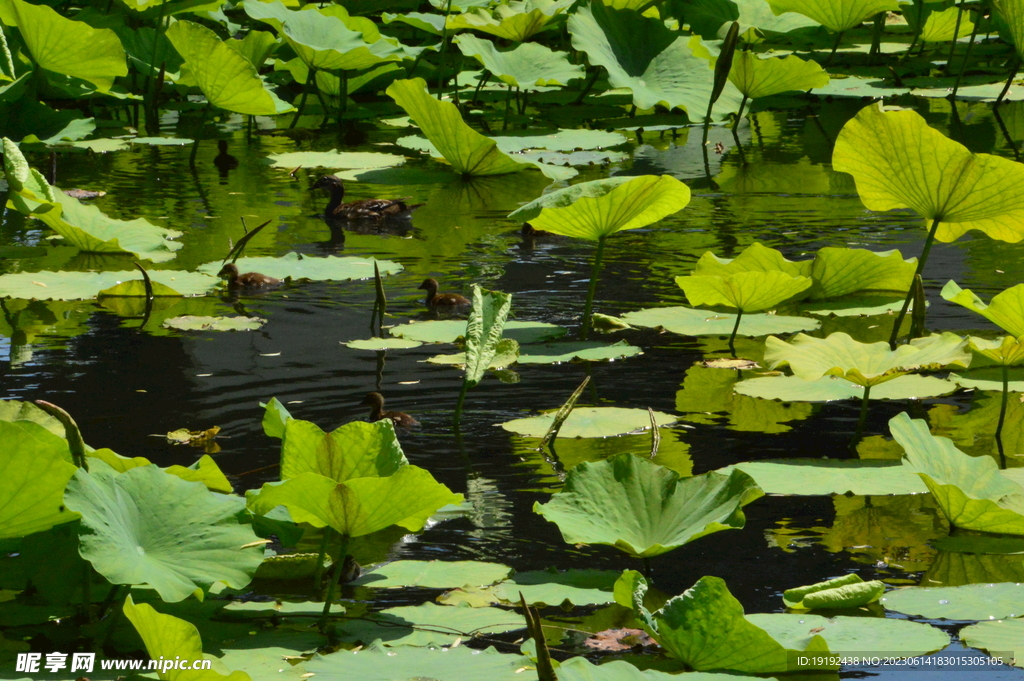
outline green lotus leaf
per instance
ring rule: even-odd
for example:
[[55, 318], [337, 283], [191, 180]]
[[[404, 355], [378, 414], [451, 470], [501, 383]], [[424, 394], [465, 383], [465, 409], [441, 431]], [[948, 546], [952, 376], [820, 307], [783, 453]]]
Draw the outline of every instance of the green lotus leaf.
[[423, 342], [401, 338], [372, 338], [354, 340], [342, 344], [352, 349], [379, 351], [393, 349], [408, 349], [421, 346]]
[[[23, 272], [0, 275], [0, 297], [32, 299], [37, 300], [85, 300], [97, 297], [102, 292], [126, 281], [141, 280], [141, 273], [134, 270], [115, 272], [75, 272], [71, 271], [51, 272]], [[218, 280], [208, 275], [174, 270], [150, 270], [149, 274], [152, 280], [173, 288], [183, 295], [201, 295], [216, 287]]]
[[[738, 394], [766, 400], [781, 400], [785, 402], [827, 402], [845, 399], [862, 399], [864, 391], [860, 384], [834, 376], [825, 376], [815, 380], [807, 380], [797, 376], [771, 376], [744, 380], [736, 384], [735, 390]], [[957, 387], [953, 382], [929, 376], [902, 375], [871, 387], [870, 399], [919, 399], [946, 395], [956, 391]]]
[[19, 537], [47, 530], [55, 525], [75, 520], [79, 515], [65, 508], [63, 498], [65, 487], [77, 469], [69, 462], [70, 456], [67, 441], [35, 422], [25, 420], [0, 421], [0, 507], [0, 539]]
[[950, 332], [915, 339], [892, 352], [886, 342], [860, 343], [841, 331], [820, 340], [800, 333], [790, 343], [771, 336], [766, 341], [765, 359], [773, 369], [787, 363], [795, 375], [805, 380], [812, 381], [828, 376], [838, 376], [863, 387], [872, 387], [914, 370], [957, 365], [965, 367], [969, 364], [970, 355], [964, 351], [967, 341]]
[[546, 193], [509, 214], [509, 219], [527, 222], [534, 220], [545, 208], [563, 208], [571, 205], [581, 198], [594, 198], [603, 197], [617, 187], [635, 178], [628, 176], [615, 176], [608, 178], [578, 183], [567, 187]]
[[198, 589], [208, 590], [215, 583], [222, 582], [233, 588], [246, 587], [262, 559], [263, 551], [253, 543], [258, 539], [249, 526], [238, 523], [238, 505], [229, 498], [213, 494], [202, 483], [185, 481], [154, 466], [142, 466], [119, 473], [102, 461], [92, 460], [89, 473], [80, 469], [67, 486], [65, 501], [67, 507], [81, 514], [83, 527], [91, 531], [80, 536], [80, 553], [101, 574], [114, 584], [149, 584], [165, 602], [180, 602]]
[[942, 289], [941, 294], [944, 299], [958, 304], [985, 317], [1011, 334], [1015, 338], [1024, 336], [1024, 283], [1005, 290], [994, 296], [988, 306], [970, 290], [963, 290], [951, 279]]
[[292, 110], [291, 106], [279, 99], [265, 88], [256, 69], [248, 59], [221, 41], [213, 31], [197, 23], [182, 20], [174, 23], [166, 30], [166, 35], [185, 62], [191, 75], [211, 105], [235, 113], [251, 115], [274, 115]]
[[529, 221], [535, 228], [558, 234], [596, 241], [620, 231], [644, 227], [681, 210], [690, 202], [690, 190], [685, 184], [668, 175], [658, 176], [647, 175], [634, 178], [613, 188], [603, 195], [592, 197], [581, 195], [572, 203], [564, 207], [550, 206], [541, 209], [541, 213]]
[[[516, 363], [519, 358], [519, 345], [514, 339], [502, 338], [496, 344], [494, 354], [487, 365], [485, 370], [499, 370], [504, 369]], [[438, 355], [428, 358], [425, 362], [452, 366], [457, 366], [464, 369], [466, 365], [466, 352]]]
[[722, 578], [704, 576], [686, 592], [672, 598], [660, 609], [652, 613], [643, 606], [643, 598], [647, 591], [647, 581], [633, 572], [632, 606], [642, 626], [671, 655], [696, 671], [715, 670], [760, 673], [783, 672], [790, 670], [788, 659], [795, 652], [827, 653], [829, 648], [820, 635], [806, 633], [815, 629], [805, 627], [803, 639], [783, 642], [750, 620], [750, 616], [745, 616], [742, 605], [730, 592]]
[[115, 32], [108, 28], [94, 28], [85, 22], [66, 19], [49, 6], [32, 4], [19, 0], [0, 0], [0, 20], [10, 26], [17, 26], [23, 41], [36, 64], [46, 70], [88, 81], [102, 91], [110, 90], [116, 77], [128, 75], [124, 49]]
[[1004, 21], [1012, 42], [1016, 49], [1018, 56], [1024, 53], [1024, 3], [1019, 0], [996, 0], [994, 7], [999, 17]]
[[[730, 335], [735, 324], [736, 314], [721, 312], [713, 312], [678, 306], [646, 309], [623, 314], [621, 319], [634, 326], [663, 329], [682, 335], [691, 336]], [[738, 336], [758, 337], [774, 333], [791, 333], [818, 328], [822, 322], [812, 318], [767, 314], [744, 314], [738, 330]]]
[[372, 152], [339, 152], [333, 149], [329, 151], [311, 151], [278, 153], [268, 155], [267, 159], [273, 167], [294, 168], [298, 167], [311, 168], [350, 169], [372, 169], [398, 166], [404, 164], [406, 160], [404, 156]]
[[[132, 624], [142, 639], [151, 660], [173, 660], [177, 659], [196, 660], [209, 659], [203, 653], [202, 643], [199, 632], [195, 626], [186, 620], [158, 612], [150, 605], [146, 603], [135, 604], [130, 594], [126, 599], [123, 608], [124, 614]], [[217, 662], [214, 668], [207, 670], [178, 669], [158, 670], [157, 674], [160, 681], [251, 681], [250, 675], [242, 671], [228, 672], [222, 663]]]
[[[1014, 338], [1010, 336], [1005, 336], [998, 339], [987, 339], [969, 336], [968, 340], [971, 351], [998, 365], [1005, 366], [1018, 366], [1024, 364], [1024, 335], [1020, 338]], [[997, 387], [991, 385], [981, 389], [996, 390], [1002, 390], [1002, 381], [1000, 380]], [[978, 385], [968, 386], [964, 383], [960, 383], [966, 387], [981, 387]], [[973, 365], [980, 366], [981, 362], [972, 362]]]
[[318, 527], [329, 526], [344, 536], [360, 537], [397, 524], [413, 532], [420, 530], [434, 512], [447, 504], [461, 503], [463, 496], [452, 492], [433, 478], [425, 469], [406, 464], [388, 477], [353, 478], [341, 483], [316, 473], [306, 472], [279, 483], [267, 483], [257, 492], [250, 491], [247, 500], [250, 510], [259, 515], [265, 515], [278, 506], [285, 506], [295, 522], [306, 522]]
[[965, 620], [990, 620], [1017, 617], [1024, 613], [1024, 585], [1013, 583], [980, 583], [959, 586], [926, 588], [918, 587], [903, 588], [889, 592], [882, 600], [882, 604], [889, 610], [930, 619]]
[[812, 586], [823, 587], [816, 589], [794, 602], [788, 596], [785, 600], [788, 607], [808, 610], [825, 608], [832, 609], [844, 609], [861, 607], [877, 601], [886, 590], [886, 583], [876, 580], [862, 583], [858, 576], [857, 582], [843, 585], [824, 586], [827, 582]]
[[482, 651], [464, 646], [449, 648], [402, 647], [392, 649], [375, 645], [355, 652], [344, 650], [328, 655], [317, 655], [303, 665], [309, 672], [328, 677], [358, 679], [362, 681], [393, 681], [397, 679], [429, 678], [433, 681], [522, 681], [522, 671], [533, 667], [529, 658], [516, 654], [500, 654], [493, 647]]
[[[280, 29], [282, 36], [309, 68], [329, 70], [362, 70], [390, 61], [401, 61], [405, 55], [399, 46], [388, 40], [367, 41], [373, 37], [366, 35], [365, 31], [353, 29], [347, 22], [336, 16], [325, 16], [325, 13], [314, 10], [293, 12], [287, 11], [287, 18]], [[268, 3], [246, 3], [246, 11], [252, 16], [257, 7]]]
[[567, 53], [554, 51], [537, 43], [523, 43], [510, 50], [498, 50], [491, 41], [468, 34], [463, 34], [455, 39], [461, 52], [468, 57], [475, 58], [484, 68], [509, 86], [530, 90], [540, 86], [568, 85], [570, 80], [584, 77], [585, 71], [584, 66], [571, 64], [568, 60]]
[[[472, 295], [472, 309], [469, 316], [465, 338], [465, 383], [470, 387], [476, 386], [481, 380], [498, 353], [505, 323], [511, 307], [512, 295], [496, 291], [486, 291], [474, 284]], [[506, 350], [505, 355], [511, 354]]]
[[960, 630], [958, 634], [964, 645], [985, 650], [993, 655], [1004, 655], [1011, 652], [1010, 658], [1004, 657], [1003, 661], [1019, 667], [1024, 667], [1024, 647], [1020, 643], [1024, 635], [1024, 620], [1017, 619], [983, 622], [968, 626]]
[[573, 5], [574, 0], [511, 0], [510, 2], [498, 4], [492, 12], [481, 8], [449, 17], [447, 24], [449, 30], [473, 29], [515, 42], [523, 42], [545, 28], [560, 14]]
[[832, 651], [880, 651], [884, 649], [891, 654], [909, 657], [925, 655], [945, 648], [950, 642], [950, 636], [939, 629], [928, 624], [890, 618], [843, 616], [830, 618], [806, 614], [766, 614], [759, 613], [745, 616], [748, 621], [766, 631], [776, 640], [791, 648], [804, 644], [810, 632], [816, 632]]
[[258, 71], [263, 65], [268, 57], [278, 45], [278, 40], [272, 33], [265, 31], [251, 30], [241, 39], [229, 39], [226, 44], [248, 60]]
[[826, 71], [814, 61], [804, 60], [793, 55], [782, 58], [760, 58], [752, 52], [744, 50], [736, 52], [728, 79], [746, 98], [755, 99], [791, 91], [804, 91], [828, 85], [829, 77]]
[[457, 108], [452, 103], [439, 101], [427, 93], [425, 80], [418, 79], [398, 80], [391, 84], [386, 91], [409, 115], [443, 157], [457, 173], [466, 176], [497, 175], [517, 172], [530, 166], [514, 160], [499, 150], [495, 142], [469, 127], [463, 120]]
[[683, 479], [675, 472], [628, 453], [605, 461], [580, 463], [568, 473], [564, 488], [544, 504], [536, 503], [533, 510], [559, 526], [564, 540], [570, 544], [604, 544], [613, 546], [635, 557], [648, 558], [665, 553], [706, 535], [725, 529], [741, 529], [746, 521], [741, 508], [764, 494], [745, 473], [735, 471], [726, 476], [714, 472]]
[[431, 588], [454, 588], [468, 585], [475, 586], [487, 586], [507, 579], [512, 571], [510, 567], [496, 563], [477, 561], [440, 561], [396, 560], [365, 573], [351, 584], [380, 588], [410, 587]]
[[[924, 42], [946, 42], [968, 36], [973, 32], [974, 23], [969, 12], [958, 17], [960, 10], [954, 7], [938, 10], [929, 10], [926, 5], [920, 15], [924, 17], [924, 23], [918, 22], [918, 13], [912, 10], [905, 9], [903, 14], [912, 30], [918, 34], [918, 38]], [[959, 24], [959, 33], [956, 32]]]
[[842, 32], [857, 26], [880, 12], [898, 10], [900, 6], [898, 0], [767, 0], [773, 12], [778, 15], [788, 12], [795, 12], [806, 16], [823, 25], [832, 32]]
[[928, 491], [914, 469], [899, 462], [880, 460], [856, 460], [782, 459], [746, 462], [729, 466], [717, 471], [725, 476], [735, 469], [743, 471], [767, 494], [800, 495], [820, 495], [843, 494], [866, 495], [921, 494]]
[[675, 281], [684, 291], [691, 305], [722, 306], [735, 308], [745, 312], [759, 312], [773, 307], [796, 296], [811, 287], [812, 282], [810, 278], [800, 276], [794, 277], [782, 271], [746, 271], [724, 276], [715, 276], [693, 275], [676, 277]]
[[[235, 263], [241, 272], [257, 272], [279, 279], [305, 279], [315, 281], [333, 280], [338, 281], [369, 279], [374, 277], [374, 263], [378, 266], [381, 275], [385, 276], [402, 271], [402, 266], [395, 262], [370, 258], [328, 256], [324, 257], [307, 256], [292, 252], [280, 257], [241, 257]], [[204, 264], [198, 267], [198, 271], [214, 275], [223, 267], [219, 261]]]
[[525, 628], [526, 624], [522, 616], [504, 609], [491, 607], [451, 606], [426, 603], [416, 606], [401, 606], [374, 612], [359, 619], [341, 622], [336, 629], [339, 640], [351, 643], [370, 643], [378, 641], [388, 646], [434, 646], [451, 645], [458, 638], [502, 633]]
[[9, 399], [0, 400], [0, 422], [30, 421], [42, 427], [49, 432], [63, 439], [65, 435], [64, 426], [53, 416], [31, 402]]
[[720, 258], [710, 251], [705, 252], [698, 260], [693, 271], [693, 275], [726, 277], [740, 272], [762, 272], [781, 271], [793, 277], [811, 277], [812, 261], [788, 261], [779, 250], [767, 247], [758, 242], [754, 242], [733, 259]]
[[584, 570], [572, 569], [561, 572], [550, 570], [520, 572], [486, 590], [499, 602], [513, 606], [519, 602], [519, 594], [522, 593], [527, 603], [538, 607], [563, 605], [566, 601], [576, 606], [599, 605], [614, 602], [613, 588], [619, 576], [617, 572], [605, 570]]
[[620, 359], [636, 356], [642, 354], [641, 349], [624, 341], [620, 341], [612, 344], [590, 341], [567, 342], [532, 345], [521, 349], [517, 360], [519, 364], [554, 364], [572, 361], [604, 361]]
[[707, 40], [721, 39], [728, 29], [727, 25], [735, 20], [740, 26], [740, 36], [749, 42], [755, 42], [759, 33], [787, 33], [796, 29], [819, 25], [813, 20], [796, 13], [788, 13], [778, 16], [772, 12], [770, 6], [763, 0], [691, 0], [682, 7], [683, 17], [693, 30]]
[[327, 434], [312, 422], [290, 418], [285, 424], [281, 453], [281, 479], [286, 480], [308, 472], [329, 478], [339, 483], [355, 478], [390, 476], [408, 463], [396, 437], [392, 422], [388, 419], [370, 423], [356, 421], [345, 424]]
[[[1000, 370], [990, 368], [967, 372], [962, 375], [950, 372], [948, 380], [953, 382], [960, 387], [984, 391], [996, 391], [1000, 392], [1004, 389]], [[1007, 382], [1007, 392], [1024, 392], [1024, 380], [1011, 380]], [[1015, 360], [1017, 350], [1020, 346], [1015, 341], [1014, 348], [1008, 356]], [[997, 348], [991, 351], [997, 356], [1003, 356], [1003, 351]], [[999, 344], [999, 341], [988, 341], [994, 344]], [[1009, 434], [1003, 434], [1005, 438]]]
[[264, 414], [262, 420], [262, 425], [266, 435], [279, 439], [283, 438], [287, 423], [293, 418], [282, 403], [275, 397], [269, 400], [266, 404], [261, 404], [264, 408]]
[[[204, 455], [190, 466], [173, 465], [161, 470], [187, 481], [195, 481], [203, 483], [211, 491], [220, 492], [228, 494], [233, 491], [233, 487], [216, 463], [209, 455]], [[101, 460], [116, 472], [121, 473], [139, 467], [151, 465], [153, 463], [144, 457], [128, 457], [122, 456], [111, 450], [105, 448], [88, 452], [86, 456]]]
[[[454, 343], [467, 334], [467, 322], [462, 320], [432, 320], [424, 322], [414, 322], [397, 326], [390, 329], [390, 335], [409, 340], [425, 343]], [[565, 335], [566, 329], [550, 323], [512, 320], [504, 324], [504, 337], [515, 340], [521, 345], [543, 342]]]
[[262, 318], [237, 316], [233, 317], [184, 315], [168, 318], [161, 323], [162, 327], [188, 331], [250, 331], [257, 330], [263, 326], [267, 320]]
[[[649, 411], [641, 409], [630, 409], [614, 407], [576, 407], [569, 414], [558, 433], [558, 438], [605, 438], [649, 429], [651, 425]], [[541, 416], [516, 419], [500, 424], [503, 429], [528, 437], [543, 437], [550, 428], [554, 420], [555, 411]], [[655, 411], [655, 420], [659, 426], [671, 424], [677, 420], [674, 416]]]
[[949, 522], [956, 527], [986, 532], [1024, 535], [1024, 488], [1001, 473], [994, 460], [988, 457], [970, 457], [955, 447], [950, 439], [932, 436], [923, 420], [911, 420], [904, 412], [890, 420], [890, 429], [895, 439], [905, 450], [907, 464], [914, 468], [922, 478]]
[[298, 10], [292, 10], [279, 0], [272, 2], [261, 1], [243, 4], [243, 8], [250, 17], [269, 25], [281, 32], [289, 20], [296, 19], [304, 25], [307, 17], [297, 17], [303, 12], [312, 12], [312, 18], [332, 18], [340, 20], [349, 30], [361, 33], [364, 40], [368, 43], [378, 42], [382, 37], [374, 22], [366, 17], [352, 17], [347, 9], [343, 6], [334, 4], [320, 7], [308, 5]]
[[[714, 75], [710, 62], [701, 54], [709, 54], [698, 36], [688, 37], [670, 29], [659, 19], [645, 17], [634, 11], [613, 9], [596, 0], [580, 5], [567, 21], [573, 48], [587, 53], [590, 64], [602, 66], [607, 70], [610, 85], [615, 88], [630, 88], [635, 106], [641, 109], [650, 109], [659, 104], [670, 109], [679, 107], [685, 110], [691, 121], [701, 121], [706, 113], [714, 85]], [[716, 103], [711, 117], [720, 117], [738, 110], [741, 96], [732, 84], [727, 84]]]
[[432, 14], [416, 12], [410, 12], [402, 14], [395, 14], [384, 12], [381, 15], [382, 20], [385, 25], [390, 24], [397, 21], [434, 35], [440, 36], [443, 34], [445, 26], [445, 16], [438, 14]]
[[898, 250], [875, 252], [863, 249], [824, 247], [817, 252], [813, 261], [811, 277], [813, 282], [809, 297], [813, 300], [841, 297], [865, 291], [883, 291], [906, 292], [911, 286], [917, 263], [916, 257], [904, 260]]
[[939, 220], [935, 238], [944, 242], [952, 242], [971, 229], [977, 229], [998, 240], [1016, 242], [1024, 238], [1024, 167], [1010, 160], [986, 154], [972, 154], [967, 148], [929, 127], [921, 115], [909, 110], [884, 112], [878, 104], [870, 104], [844, 126], [837, 139], [833, 156], [833, 169], [853, 175], [862, 201], [869, 210], [885, 211], [900, 208], [910, 208], [928, 221]]

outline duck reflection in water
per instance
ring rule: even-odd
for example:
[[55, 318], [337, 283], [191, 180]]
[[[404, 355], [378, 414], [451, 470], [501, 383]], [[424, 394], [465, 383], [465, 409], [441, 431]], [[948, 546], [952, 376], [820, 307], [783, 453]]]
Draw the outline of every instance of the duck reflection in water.
[[227, 178], [229, 171], [239, 167], [239, 162], [237, 158], [228, 153], [228, 145], [227, 140], [218, 140], [218, 155], [214, 158], [213, 163], [218, 169], [219, 174], [221, 178]]

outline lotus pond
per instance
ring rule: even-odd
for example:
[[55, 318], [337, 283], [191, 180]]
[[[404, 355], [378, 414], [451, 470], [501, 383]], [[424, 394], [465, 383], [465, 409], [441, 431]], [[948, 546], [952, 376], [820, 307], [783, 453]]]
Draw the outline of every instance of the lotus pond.
[[[213, 669], [155, 671], [165, 681], [562, 679], [904, 678], [918, 670], [995, 679], [1024, 677], [1024, 170], [1024, 86], [1016, 78], [1024, 43], [1024, 3], [833, 0], [430, 0], [342, 1], [337, 4], [171, 0], [48, 4], [0, 0], [0, 122], [4, 169], [0, 238], [0, 678], [119, 678], [102, 660], [209, 657]], [[349, 221], [323, 217], [328, 195], [311, 187], [327, 173], [345, 182], [345, 201], [400, 198], [419, 207], [401, 219]], [[363, 397], [373, 391], [420, 422], [410, 430], [368, 419]], [[264, 288], [230, 286], [216, 276], [225, 262], [284, 281]], [[472, 304], [449, 312], [426, 306], [420, 285], [428, 277]], [[96, 669], [76, 670], [53, 654], [96, 653]]]

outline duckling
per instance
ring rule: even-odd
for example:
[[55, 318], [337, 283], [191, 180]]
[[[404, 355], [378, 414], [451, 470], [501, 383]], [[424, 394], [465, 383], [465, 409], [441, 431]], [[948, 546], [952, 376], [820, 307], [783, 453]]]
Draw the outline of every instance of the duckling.
[[366, 199], [348, 203], [343, 202], [345, 189], [342, 180], [331, 174], [320, 178], [312, 188], [317, 189], [326, 189], [330, 194], [330, 199], [324, 213], [327, 218], [342, 219], [354, 221], [359, 220], [391, 220], [407, 218], [410, 212], [424, 204], [407, 205], [403, 199]]
[[228, 153], [228, 144], [226, 140], [218, 140], [218, 155], [214, 158], [213, 163], [218, 169], [222, 176], [226, 176], [229, 171], [238, 167], [239, 163], [237, 158]]
[[384, 397], [378, 392], [369, 392], [360, 404], [360, 406], [371, 406], [371, 411], [369, 417], [370, 422], [375, 422], [385, 419], [390, 419], [396, 427], [407, 428], [418, 426], [419, 422], [409, 415], [403, 412], [387, 411], [383, 411], [384, 403]]
[[471, 301], [459, 294], [448, 293], [440, 294], [437, 293], [439, 285], [436, 279], [430, 278], [426, 278], [418, 288], [427, 291], [427, 296], [425, 302], [428, 308], [433, 308], [450, 309], [456, 307], [467, 306], [471, 306]]
[[236, 265], [230, 263], [223, 266], [217, 276], [227, 280], [229, 288], [233, 289], [244, 288], [258, 288], [274, 286], [281, 284], [281, 280], [255, 272], [240, 274]]
[[361, 567], [351, 554], [347, 554], [342, 564], [342, 570], [339, 581], [342, 583], [348, 583], [353, 581], [361, 575], [362, 571]]
[[547, 231], [535, 229], [530, 223], [527, 222], [522, 225], [521, 234], [524, 239], [530, 239], [536, 237], [541, 237], [552, 236], [553, 233]]

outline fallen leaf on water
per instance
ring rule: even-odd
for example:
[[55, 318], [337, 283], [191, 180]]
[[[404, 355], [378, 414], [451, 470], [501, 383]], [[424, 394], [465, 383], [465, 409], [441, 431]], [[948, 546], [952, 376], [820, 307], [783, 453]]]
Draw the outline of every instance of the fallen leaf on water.
[[587, 647], [597, 650], [616, 652], [630, 650], [637, 646], [646, 647], [656, 645], [655, 641], [643, 630], [626, 628], [616, 628], [599, 632], [586, 639], [583, 644]]

